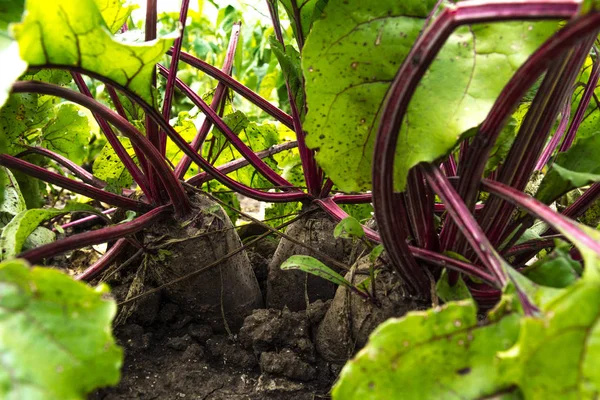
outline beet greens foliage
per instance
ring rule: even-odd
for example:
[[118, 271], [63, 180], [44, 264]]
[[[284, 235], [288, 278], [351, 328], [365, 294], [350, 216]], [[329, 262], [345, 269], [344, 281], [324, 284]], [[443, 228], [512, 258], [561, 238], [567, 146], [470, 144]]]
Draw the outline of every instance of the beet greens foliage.
[[[273, 26], [240, 26], [244, 14], [230, 6], [219, 10], [216, 26], [182, 0], [180, 13], [156, 16], [157, 1], [148, 0], [146, 20], [136, 25], [130, 17], [134, 7], [123, 0], [0, 0], [0, 153], [1, 183], [0, 226], [2, 320], [0, 346], [11, 361], [0, 378], [0, 390], [5, 398], [82, 398], [96, 387], [117, 383], [122, 356], [108, 332], [117, 307], [103, 285], [93, 289], [57, 271], [28, 265], [54, 262], [57, 255], [108, 242], [108, 251], [77, 274], [76, 280], [91, 281], [131, 249], [149, 253], [144, 237], [160, 222], [185, 227], [195, 220], [194, 186], [219, 198], [235, 223], [240, 194], [270, 204], [265, 216], [279, 227], [301, 208], [320, 207], [341, 223], [335, 235], [366, 242], [373, 263], [380, 258], [395, 272], [409, 300], [444, 305], [389, 320], [377, 328], [366, 347], [346, 364], [332, 392], [335, 399], [436, 398], [596, 398], [600, 390], [598, 334], [600, 279], [600, 143], [598, 103], [600, 8], [596, 0], [521, 1], [515, 0], [459, 1], [266, 0]], [[371, 266], [369, 279], [358, 288], [328, 266], [307, 256], [295, 256], [283, 264], [282, 269], [298, 269], [332, 281], [375, 304], [373, 285], [378, 272]], [[374, 208], [377, 229], [361, 228], [357, 220], [369, 219]], [[32, 369], [31, 357], [53, 360], [41, 368]], [[101, 229], [87, 229], [81, 221], [103, 222]]]

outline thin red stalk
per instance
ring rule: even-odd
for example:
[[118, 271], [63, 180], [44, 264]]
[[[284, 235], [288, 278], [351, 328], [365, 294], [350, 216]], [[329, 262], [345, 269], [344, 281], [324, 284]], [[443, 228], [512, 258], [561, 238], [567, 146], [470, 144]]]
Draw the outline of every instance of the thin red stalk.
[[475, 219], [467, 208], [443, 173], [435, 166], [431, 164], [424, 164], [421, 168], [428, 182], [447, 207], [449, 216], [453, 219], [481, 261], [494, 276], [497, 282], [503, 287], [508, 281], [508, 276], [503, 265], [503, 261], [485, 235]]
[[443, 164], [445, 172], [448, 177], [456, 176], [457, 174], [457, 168], [456, 161], [453, 154], [451, 154], [448, 158]]
[[382, 117], [374, 151], [373, 182], [375, 208], [383, 241], [394, 264], [402, 271], [401, 278], [408, 282], [413, 292], [425, 293], [428, 285], [427, 279], [418, 268], [405, 243], [406, 236], [397, 212], [397, 203], [394, 199], [393, 169], [398, 132], [410, 100], [420, 80], [453, 30], [459, 25], [490, 21], [523, 18], [568, 18], [577, 11], [578, 3], [574, 2], [535, 3], [513, 2], [496, 2], [489, 4], [468, 1], [459, 3], [450, 8], [446, 8], [417, 42], [400, 68], [388, 93], [388, 105]]
[[[292, 186], [290, 183], [274, 171], [247, 146], [239, 136], [234, 133], [212, 108], [208, 106], [205, 101], [179, 79], [177, 77], [176, 82], [176, 87], [180, 90], [205, 114], [207, 119], [211, 120], [214, 125], [228, 138], [231, 143], [250, 163], [254, 167], [268, 180], [276, 186]], [[164, 67], [159, 66], [160, 73], [164, 75], [168, 73]], [[189, 144], [187, 146], [193, 149]]]
[[[26, 82], [17, 82], [13, 84], [12, 89], [13, 93], [31, 92], [57, 96], [81, 105], [99, 114], [102, 118], [109, 122], [117, 128], [137, 146], [144, 152], [149, 163], [159, 172], [158, 175], [163, 182], [178, 215], [187, 213], [190, 209], [189, 200], [178, 180], [175, 177], [164, 159], [155, 147], [129, 122], [105, 106], [95, 100], [84, 95], [56, 85], [35, 81], [30, 81]], [[157, 117], [161, 121], [162, 117], [155, 112], [153, 117]], [[167, 122], [166, 125], [172, 130]]]
[[[270, 148], [256, 153], [256, 155], [262, 159], [273, 155], [296, 147], [298, 142], [292, 141], [273, 146]], [[228, 174], [246, 166], [249, 165], [249, 161], [245, 158], [240, 158], [219, 166], [217, 168], [222, 174]], [[204, 171], [190, 178], [186, 182], [189, 184], [196, 186], [200, 186], [214, 178]]]
[[89, 281], [102, 272], [112, 264], [127, 248], [129, 244], [126, 239], [119, 239], [112, 247], [105, 252], [105, 254], [92, 265], [85, 270], [80, 274], [75, 277], [76, 280]]
[[[179, 36], [175, 41], [173, 48], [173, 53], [171, 57], [171, 62], [169, 68], [169, 77], [165, 89], [165, 93], [163, 101], [162, 115], [166, 120], [170, 120], [173, 94], [174, 94], [174, 85], [182, 46], [183, 42], [189, 5], [190, 0], [182, 0], [179, 18], [180, 28]], [[163, 131], [160, 134], [161, 145], [160, 150], [161, 154], [166, 154], [166, 140], [167, 136]]]
[[[570, 54], [560, 58], [559, 62], [550, 67], [515, 140], [499, 173], [497, 181], [511, 186], [519, 190], [524, 190], [532, 173], [533, 168], [553, 123], [563, 103], [572, 90], [575, 78], [595, 38], [596, 34], [576, 47]], [[497, 198], [491, 198], [486, 203], [486, 208], [480, 219], [482, 227], [493, 244], [501, 244], [509, 233], [507, 229], [515, 207]]]
[[536, 253], [545, 248], [554, 247], [555, 240], [564, 237], [561, 235], [554, 235], [551, 237], [545, 237], [541, 239], [535, 239], [521, 243], [522, 244], [515, 245], [506, 252], [504, 256], [508, 258], [530, 252], [534, 252]]
[[407, 212], [411, 225], [411, 229], [415, 236], [415, 240], [419, 247], [431, 250], [439, 250], [439, 242], [435, 229], [433, 215], [434, 217], [434, 198], [428, 191], [422, 174], [418, 169], [414, 169], [409, 172], [407, 186], [405, 194], [407, 202]]
[[108, 227], [73, 235], [61, 240], [26, 251], [18, 255], [19, 258], [23, 258], [33, 264], [40, 263], [43, 259], [69, 251], [87, 246], [99, 244], [115, 239], [119, 239], [140, 231], [154, 223], [167, 213], [173, 210], [171, 204], [158, 207], [139, 217], [129, 222], [115, 225]]
[[[237, 23], [233, 25], [226, 56], [222, 68], [223, 72], [230, 75], [232, 71], [234, 58], [239, 38], [241, 25]], [[191, 146], [194, 150], [199, 151], [202, 147], [205, 140], [213, 125], [212, 121], [208, 118], [205, 118], [201, 127], [197, 134], [192, 141]], [[226, 99], [228, 89], [226, 85], [219, 81], [210, 105], [211, 110], [217, 110]], [[175, 174], [180, 180], [184, 177], [191, 164], [189, 157], [184, 156], [175, 168]], [[175, 83], [175, 74], [169, 71], [168, 79]]]
[[[290, 83], [286, 80], [286, 87], [291, 110], [292, 111], [293, 127], [298, 143], [298, 147], [302, 165], [305, 180], [309, 193], [315, 197], [319, 196], [321, 187], [320, 174], [320, 170], [316, 163], [314, 152], [306, 146], [305, 139], [305, 133], [303, 129], [300, 114], [300, 110], [298, 106]], [[278, 40], [285, 50], [285, 45], [281, 29], [279, 18], [277, 11], [273, 6], [269, 0], [267, 2], [277, 40]]]
[[12, 169], [17, 170], [33, 177], [94, 199], [113, 205], [135, 211], [146, 211], [150, 209], [149, 205], [132, 199], [108, 192], [90, 185], [80, 182], [74, 180], [55, 173], [31, 163], [6, 154], [0, 154], [0, 165]]
[[[219, 69], [183, 51], [181, 53], [180, 60], [198, 69], [222, 83], [242, 96], [282, 123], [289, 128], [293, 130], [293, 122], [292, 117], [276, 107], [250, 89], [234, 79], [230, 76]], [[169, 50], [168, 54], [172, 54], [172, 50]]]
[[125, 110], [121, 102], [115, 89], [110, 85], [106, 85], [106, 89], [117, 112], [120, 116], [126, 119], [127, 119], [126, 111]]
[[[86, 217], [61, 225], [60, 228], [64, 230], [65, 229], [77, 226], [87, 222], [95, 220], [101, 218], [97, 215], [91, 215], [87, 217]], [[118, 209], [116, 208], [110, 208], [110, 209], [102, 211], [101, 213], [105, 215], [107, 215], [113, 213]], [[54, 232], [57, 229], [53, 229]]]
[[593, 250], [596, 254], [600, 255], [600, 243], [590, 236], [580, 227], [578, 223], [556, 212], [546, 205], [536, 199], [500, 182], [484, 179], [482, 182], [482, 188], [490, 193], [503, 199], [519, 207], [524, 209], [547, 223], [567, 237], [567, 239], [576, 238], [576, 241]]
[[565, 209], [562, 214], [570, 218], [577, 218], [583, 215], [589, 208], [592, 204], [600, 198], [600, 183], [594, 183], [572, 204]]
[[[248, 187], [234, 180], [223, 174], [216, 168], [197, 154], [181, 136], [155, 109], [136, 94], [127, 88], [108, 78], [102, 76], [90, 71], [67, 65], [45, 64], [44, 68], [73, 70], [71, 71], [83, 72], [105, 83], [108, 83], [118, 88], [129, 96], [128, 97], [139, 105], [169, 136], [172, 141], [187, 155], [197, 164], [204, 169], [223, 185], [234, 191], [256, 200], [268, 202], [283, 202], [308, 200], [312, 197], [303, 192], [285, 193], [277, 193], [265, 192]], [[114, 113], [108, 108], [107, 114], [112, 118], [121, 117]], [[167, 178], [173, 173], [169, 170]], [[154, 156], [154, 149], [150, 153]], [[176, 212], [181, 210], [176, 207]], [[173, 181], [179, 185], [179, 181]], [[165, 160], [158, 158], [161, 162]], [[52, 87], [56, 85], [49, 85]], [[185, 200], [188, 201], [186, 196]]]
[[334, 185], [333, 181], [330, 179], [328, 177], [323, 185], [323, 186], [319, 195], [319, 198], [324, 198], [328, 196], [332, 189]]
[[571, 146], [575, 138], [577, 132], [584, 118], [588, 106], [594, 93], [600, 77], [600, 57], [596, 57], [593, 63], [593, 67], [589, 79], [587, 83], [581, 100], [576, 111], [574, 118], [567, 132], [565, 139], [561, 145], [559, 152], [564, 152]]
[[[599, 14], [591, 14], [580, 18], [577, 22], [568, 25], [556, 33], [532, 54], [529, 58], [519, 69], [504, 88], [480, 128], [470, 147], [474, 157], [467, 157], [466, 162], [460, 165], [459, 174], [462, 178], [458, 189], [459, 193], [469, 208], [473, 209], [478, 196], [479, 180], [483, 173], [489, 154], [506, 122], [517, 106], [520, 100], [539, 77], [550, 65], [556, 56], [583, 39], [584, 35], [596, 29], [600, 19]], [[565, 14], [575, 14], [577, 5], [573, 2], [571, 11]], [[572, 15], [564, 15], [563, 18], [568, 18]], [[449, 232], [449, 236], [453, 237], [453, 232]], [[455, 233], [456, 227], [453, 227]]]
[[[157, 18], [158, 20], [157, 4], [158, 0], [146, 0], [146, 7], [145, 30], [145, 41], [154, 41], [157, 37]], [[152, 145], [158, 150], [160, 154], [164, 156], [164, 154], [161, 150], [161, 134], [156, 123], [146, 114], [145, 122], [146, 132], [146, 136]], [[161, 183], [158, 171], [155, 171], [153, 168], [149, 167], [147, 173], [149, 185], [149, 189], [156, 201], [161, 202], [165, 201], [162, 191], [163, 187]], [[156, 72], [153, 70], [151, 80], [151, 85], [156, 88]]]
[[22, 158], [30, 154], [38, 154], [53, 160], [70, 171], [75, 176], [82, 180], [83, 182], [98, 188], [105, 188], [106, 183], [84, 169], [67, 158], [61, 155], [42, 147], [32, 146], [24, 146], [28, 149], [16, 155], [17, 158]]
[[[422, 260], [430, 264], [464, 273], [483, 280], [492, 285], [495, 285], [495, 281], [492, 275], [489, 274], [476, 266], [444, 255], [436, 252], [412, 246], [408, 246], [413, 256]], [[315, 200], [315, 202], [323, 209], [336, 220], [341, 221], [349, 215], [335, 203], [333, 198]], [[367, 227], [363, 226], [367, 238], [376, 242], [381, 242], [381, 238], [377, 232]]]
[[348, 195], [344, 194], [337, 194], [330, 198], [337, 204], [351, 204], [372, 203], [372, 194], [355, 194], [357, 195], [352, 194]]
[[[151, 202], [154, 199], [151, 194], [148, 186], [148, 182], [145, 175], [140, 170], [119, 140], [109, 124], [99, 115], [93, 112], [92, 114], [112, 147], [117, 155], [140, 188]], [[81, 93], [92, 99], [94, 98], [82, 77], [78, 72], [72, 72], [72, 75], [77, 86]]]
[[569, 122], [571, 111], [571, 104], [570, 99], [567, 99], [563, 108], [561, 119], [556, 131], [548, 144], [544, 150], [535, 167], [533, 171], [541, 171], [548, 162], [554, 152], [558, 146], [560, 142], [563, 137]]

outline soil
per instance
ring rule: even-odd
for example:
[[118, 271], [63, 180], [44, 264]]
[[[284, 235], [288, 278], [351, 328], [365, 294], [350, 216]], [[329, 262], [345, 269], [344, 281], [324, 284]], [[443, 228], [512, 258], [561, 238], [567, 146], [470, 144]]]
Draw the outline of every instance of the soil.
[[[327, 342], [322, 339], [325, 328], [320, 329], [329, 319], [334, 323], [347, 324], [332, 317], [332, 300], [320, 299], [309, 301], [302, 310], [290, 311], [289, 307], [273, 308], [258, 308], [245, 318], [240, 329], [230, 334], [224, 332], [198, 313], [191, 310], [188, 303], [176, 304], [176, 298], [163, 291], [144, 298], [125, 322], [115, 327], [115, 335], [125, 354], [121, 381], [117, 387], [98, 390], [90, 396], [91, 400], [159, 399], [244, 400], [302, 400], [329, 399], [329, 392], [345, 361], [337, 356], [349, 350], [345, 347], [333, 357], [326, 352], [319, 353], [317, 344]], [[271, 238], [254, 244], [247, 252], [264, 299], [269, 286], [274, 261], [282, 249], [278, 240]], [[135, 269], [123, 272], [119, 280], [121, 285], [113, 289], [113, 294], [119, 300], [126, 297], [132, 283], [137, 280]], [[351, 334], [356, 345], [367, 332], [362, 329]], [[248, 232], [240, 232], [242, 240], [257, 234], [249, 226]], [[334, 330], [333, 335], [339, 338], [342, 333]], [[379, 286], [383, 289], [388, 287], [380, 281]], [[357, 305], [351, 304], [352, 312]], [[321, 222], [309, 222], [313, 225]]]
[[[144, 299], [124, 325], [115, 327], [115, 335], [125, 354], [121, 383], [117, 387], [100, 389], [88, 398], [95, 400], [156, 399], [256, 400], [260, 399], [295, 400], [329, 399], [328, 393], [343, 365], [326, 362], [317, 354], [314, 343], [319, 323], [323, 318], [331, 302], [315, 301], [304, 311], [292, 312], [287, 309], [258, 309], [246, 318], [240, 332], [232, 336], [214, 331], [210, 324], [168, 300], [167, 296], [158, 294]], [[266, 288], [267, 268], [277, 247], [277, 240], [270, 238], [249, 249], [248, 253], [262, 289]], [[126, 296], [127, 284], [112, 290], [117, 298]]]

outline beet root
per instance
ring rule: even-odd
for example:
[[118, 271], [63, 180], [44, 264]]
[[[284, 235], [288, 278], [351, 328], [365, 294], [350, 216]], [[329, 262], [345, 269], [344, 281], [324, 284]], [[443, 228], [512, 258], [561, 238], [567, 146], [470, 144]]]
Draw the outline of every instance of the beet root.
[[[281, 270], [280, 265], [293, 255], [309, 255], [318, 259], [333, 269], [340, 272], [334, 265], [306, 247], [296, 244], [283, 237], [269, 265], [266, 300], [268, 308], [282, 309], [287, 306], [291, 311], [300, 311], [306, 309], [307, 305], [315, 301], [333, 298], [336, 289], [336, 285], [322, 278], [295, 270]], [[286, 231], [287, 235], [323, 253], [340, 262], [347, 262], [353, 249], [352, 241], [347, 239], [335, 239], [333, 233], [336, 223], [329, 218], [324, 212], [315, 212], [291, 224]]]
[[[241, 241], [228, 216], [218, 204], [205, 196], [195, 196], [193, 203], [194, 210], [188, 219], [180, 223], [172, 220], [156, 225], [146, 236], [148, 247], [156, 250], [155, 255], [146, 258], [148, 270], [157, 286], [164, 285], [209, 265], [242, 246]], [[244, 250], [217, 265], [163, 289], [166, 299], [174, 303], [192, 315], [210, 324], [216, 332], [237, 332], [242, 325], [245, 318], [255, 309], [263, 307], [262, 295], [247, 255]]]
[[[371, 332], [380, 324], [389, 318], [403, 316], [406, 312], [426, 308], [431, 305], [417, 302], [406, 296], [401, 284], [395, 273], [385, 268], [379, 271], [375, 280], [376, 297], [379, 302], [379, 306], [368, 300], [362, 298], [342, 286], [338, 287], [330, 307], [318, 327], [315, 342], [317, 350], [322, 357], [331, 362], [342, 363], [351, 357], [354, 353], [365, 345]], [[344, 278], [356, 285], [368, 278], [368, 274], [360, 274], [348, 272]], [[357, 270], [364, 273], [368, 272], [370, 263], [369, 256], [365, 256], [359, 260]]]

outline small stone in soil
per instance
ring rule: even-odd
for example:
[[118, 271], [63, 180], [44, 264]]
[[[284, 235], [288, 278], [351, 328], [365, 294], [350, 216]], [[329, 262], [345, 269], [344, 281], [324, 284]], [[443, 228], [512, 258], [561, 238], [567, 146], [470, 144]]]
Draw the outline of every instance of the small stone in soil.
[[277, 353], [275, 352], [265, 352], [261, 354], [260, 361], [260, 366], [262, 371], [275, 375], [281, 375], [295, 380], [308, 381], [315, 379], [316, 375], [316, 369], [309, 364], [303, 361], [294, 353], [288, 350]]

